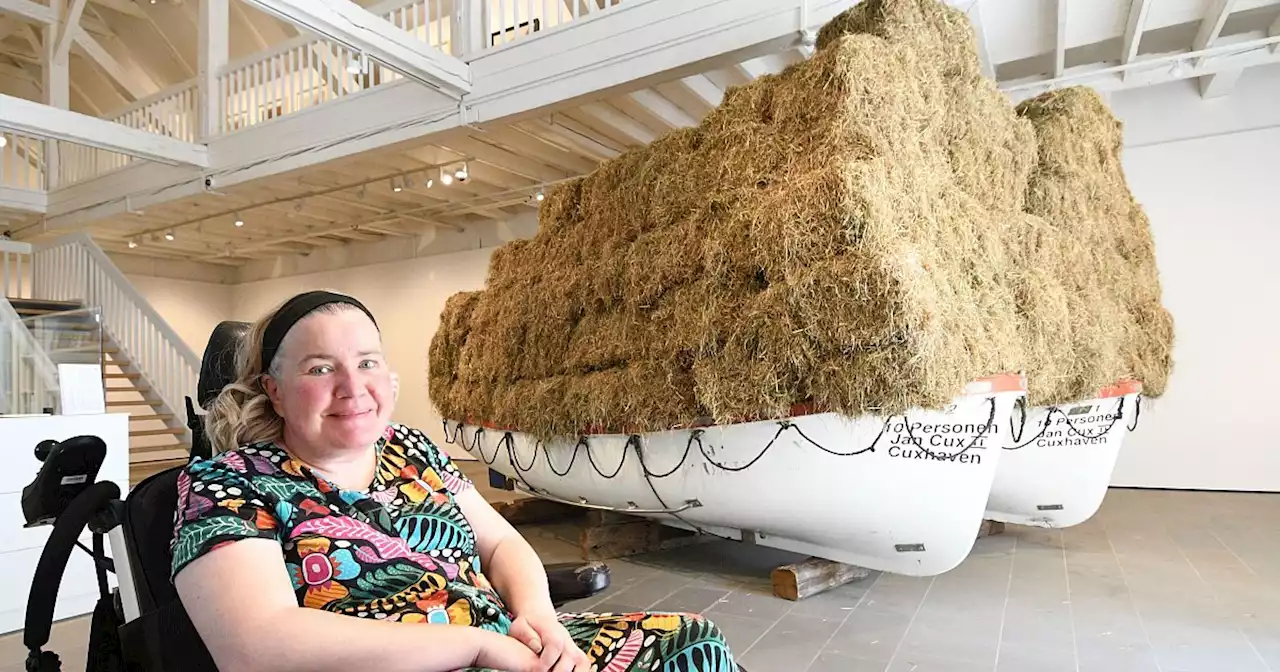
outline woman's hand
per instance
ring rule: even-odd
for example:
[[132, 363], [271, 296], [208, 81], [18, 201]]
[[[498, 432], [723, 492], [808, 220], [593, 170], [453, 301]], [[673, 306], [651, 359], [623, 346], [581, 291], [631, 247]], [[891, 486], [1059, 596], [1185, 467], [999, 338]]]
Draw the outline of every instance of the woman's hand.
[[512, 672], [542, 672], [548, 668], [542, 665], [538, 656], [524, 643], [516, 638], [476, 628], [471, 630], [481, 637], [474, 663], [475, 667]]
[[532, 617], [520, 616], [513, 622], [509, 631], [510, 637], [522, 642], [532, 651], [539, 654], [540, 665], [538, 669], [553, 672], [587, 672], [590, 668], [590, 659], [579, 649], [566, 629], [559, 621], [554, 613], [544, 615], [540, 614]]

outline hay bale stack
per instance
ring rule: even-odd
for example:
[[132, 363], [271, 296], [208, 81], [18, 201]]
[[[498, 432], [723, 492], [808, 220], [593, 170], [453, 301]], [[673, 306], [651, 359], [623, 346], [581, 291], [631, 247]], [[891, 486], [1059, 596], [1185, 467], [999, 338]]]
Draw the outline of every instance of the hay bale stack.
[[[719, 423], [788, 416], [797, 404], [853, 415], [940, 407], [972, 380], [1003, 371], [1028, 371], [1040, 400], [1091, 393], [1127, 372], [1158, 374], [1158, 338], [1134, 349], [1121, 343], [1137, 324], [1161, 326], [1162, 312], [1145, 263], [1150, 238], [1120, 176], [1112, 135], [1068, 147], [1059, 157], [1054, 144], [1088, 136], [1046, 102], [1023, 106], [1021, 117], [979, 69], [973, 33], [963, 14], [934, 0], [866, 0], [823, 27], [814, 58], [726, 93], [724, 102], [696, 127], [673, 132], [552, 190], [542, 205], [538, 234], [495, 252], [486, 290], [450, 301], [431, 349], [432, 397], [444, 416], [514, 428], [544, 437], [602, 431], [643, 432], [680, 426], [708, 417]], [[1088, 279], [1080, 263], [1095, 243], [1116, 251], [1099, 278], [1127, 277], [1129, 297], [1108, 303], [1105, 285]], [[1074, 235], [1081, 226], [1097, 236], [1106, 210], [1123, 207], [1123, 233], [1095, 241]], [[1076, 189], [1106, 192], [1085, 204], [1072, 198]], [[1100, 173], [1077, 176], [1091, 150]]]
[[1031, 273], [1048, 268], [1060, 289], [1027, 298], [1045, 320], [1031, 319], [1025, 323], [1031, 339], [1047, 341], [1030, 349], [1039, 355], [1029, 364], [1031, 404], [1055, 404], [1091, 397], [1096, 390], [1125, 378], [1141, 380], [1149, 397], [1163, 394], [1172, 366], [1173, 326], [1171, 315], [1161, 306], [1161, 291], [1149, 221], [1127, 186], [1120, 159], [1122, 126], [1095, 91], [1081, 86], [1045, 93], [1018, 105], [1018, 113], [1034, 125], [1038, 141], [1038, 161], [1027, 186], [1025, 211], [1042, 219], [1050, 230], [1038, 230], [1038, 245], [1023, 245], [1017, 267]]
[[492, 264], [487, 291], [449, 306], [432, 351], [433, 397], [445, 416], [481, 420], [546, 436], [594, 430], [641, 431], [678, 426], [708, 415], [719, 422], [788, 415], [798, 403], [850, 414], [940, 406], [972, 379], [1020, 367], [1023, 360], [1005, 240], [1021, 209], [1027, 175], [1035, 162], [1035, 135], [990, 82], [980, 78], [972, 30], [962, 13], [931, 0], [868, 0], [837, 18], [820, 34], [820, 48], [811, 60], [727, 92], [724, 102], [697, 127], [678, 131], [606, 163], [590, 176], [554, 188], [544, 203], [536, 238], [503, 248]]

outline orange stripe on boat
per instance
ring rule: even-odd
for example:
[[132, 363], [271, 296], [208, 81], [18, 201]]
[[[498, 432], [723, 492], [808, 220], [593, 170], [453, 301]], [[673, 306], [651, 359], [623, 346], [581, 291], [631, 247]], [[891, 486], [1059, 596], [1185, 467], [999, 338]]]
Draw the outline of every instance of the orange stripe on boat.
[[1140, 394], [1142, 390], [1142, 385], [1141, 381], [1133, 380], [1120, 381], [1113, 385], [1103, 388], [1099, 391], [1098, 398], [1102, 399], [1119, 397], [1134, 394]]

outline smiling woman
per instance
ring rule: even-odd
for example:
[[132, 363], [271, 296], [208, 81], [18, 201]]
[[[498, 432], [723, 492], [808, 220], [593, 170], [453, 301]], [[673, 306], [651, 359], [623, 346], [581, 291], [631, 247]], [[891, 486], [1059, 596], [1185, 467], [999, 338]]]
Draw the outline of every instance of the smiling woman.
[[172, 572], [181, 600], [220, 670], [343, 670], [372, 665], [381, 670], [441, 671], [467, 669], [554, 672], [665, 670], [676, 672], [731, 672], [737, 668], [718, 628], [700, 616], [681, 614], [557, 614], [551, 604], [545, 571], [530, 545], [485, 501], [471, 483], [422, 432], [393, 422], [395, 379], [382, 352], [381, 336], [372, 314], [354, 297], [322, 291], [298, 294], [253, 326], [237, 355], [237, 381], [223, 389], [205, 421], [218, 456], [192, 462], [180, 476]]

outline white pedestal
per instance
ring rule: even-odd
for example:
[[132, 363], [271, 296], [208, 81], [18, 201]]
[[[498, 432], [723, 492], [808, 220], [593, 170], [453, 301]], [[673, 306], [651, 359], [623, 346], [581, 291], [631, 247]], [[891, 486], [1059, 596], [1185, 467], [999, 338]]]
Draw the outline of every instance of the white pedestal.
[[[0, 576], [5, 577], [0, 582], [0, 634], [22, 629], [31, 582], [39, 557], [53, 526], [25, 529], [21, 505], [21, 492], [35, 477], [42, 465], [35, 457], [34, 449], [39, 442], [48, 439], [62, 441], [75, 436], [92, 435], [100, 437], [107, 445], [106, 459], [98, 475], [98, 481], [112, 481], [120, 485], [123, 497], [128, 487], [128, 455], [129, 447], [128, 414], [110, 414], [67, 416], [0, 416]], [[96, 579], [92, 561], [87, 553], [77, 550], [72, 555], [61, 584], [54, 617], [58, 620], [91, 612], [98, 598]], [[92, 535], [86, 530], [80, 539], [89, 547]]]

